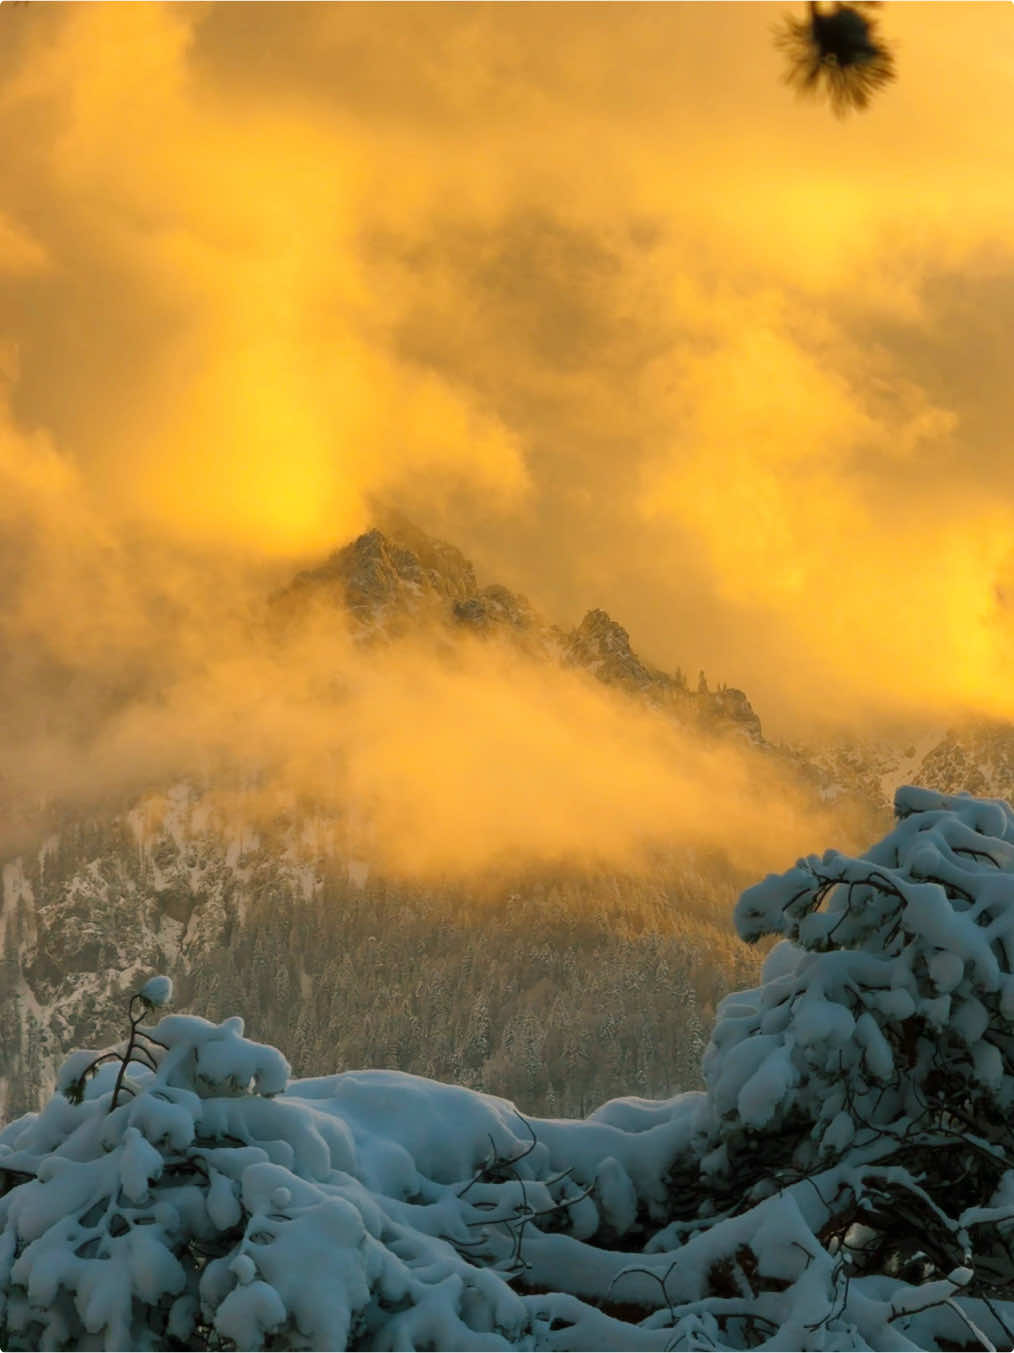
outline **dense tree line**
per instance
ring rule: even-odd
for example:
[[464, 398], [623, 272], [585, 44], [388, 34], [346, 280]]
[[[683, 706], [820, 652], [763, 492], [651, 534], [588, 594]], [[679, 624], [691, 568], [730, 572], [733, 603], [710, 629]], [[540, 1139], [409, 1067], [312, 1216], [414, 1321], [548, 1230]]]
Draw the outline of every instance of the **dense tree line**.
[[287, 1048], [298, 1075], [315, 1075], [351, 1067], [390, 1066], [514, 1097], [530, 1112], [577, 1114], [614, 1094], [661, 1095], [696, 1082], [701, 1033], [725, 992], [754, 978], [757, 962], [729, 930], [728, 914], [742, 883], [720, 857], [660, 856], [639, 876], [519, 866], [512, 874], [425, 886], [374, 877], [351, 879], [343, 857], [292, 851], [300, 825], [281, 821], [246, 839], [238, 856], [226, 836], [190, 822], [181, 834], [156, 823], [138, 839], [123, 819], [71, 825], [18, 864], [5, 911], [0, 982], [0, 1118], [36, 1108], [51, 1091], [54, 1067], [66, 1047], [97, 1045], [113, 1037], [115, 1000], [141, 970], [170, 972], [186, 1001], [218, 1018], [243, 1008], [255, 1035]]
[[753, 955], [711, 953], [688, 932], [671, 923], [667, 932], [612, 925], [600, 916], [581, 920], [577, 908], [583, 890], [577, 882], [465, 915], [450, 898], [382, 885], [363, 891], [331, 883], [311, 902], [291, 902], [271, 890], [253, 900], [227, 951], [208, 952], [182, 980], [181, 994], [219, 1019], [243, 1004], [256, 1037], [288, 1047], [297, 1076], [374, 1066], [395, 1068], [504, 1095], [533, 1113], [578, 1115], [617, 1093], [656, 1097], [696, 1085], [704, 1034], [721, 994], [753, 971]]

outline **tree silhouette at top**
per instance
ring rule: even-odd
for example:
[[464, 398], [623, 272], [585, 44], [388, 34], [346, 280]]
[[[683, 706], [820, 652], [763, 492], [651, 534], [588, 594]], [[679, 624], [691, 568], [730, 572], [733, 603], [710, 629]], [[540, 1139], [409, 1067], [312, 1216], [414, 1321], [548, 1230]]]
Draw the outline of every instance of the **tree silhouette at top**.
[[836, 3], [826, 11], [810, 0], [807, 18], [799, 19], [787, 14], [776, 30], [776, 43], [787, 55], [789, 64], [784, 79], [798, 94], [817, 97], [826, 96], [835, 115], [841, 117], [851, 110], [862, 110], [867, 107], [871, 96], [894, 79], [896, 74], [893, 54], [879, 34], [877, 22], [871, 12], [876, 6], [875, 0], [858, 0], [853, 4]]

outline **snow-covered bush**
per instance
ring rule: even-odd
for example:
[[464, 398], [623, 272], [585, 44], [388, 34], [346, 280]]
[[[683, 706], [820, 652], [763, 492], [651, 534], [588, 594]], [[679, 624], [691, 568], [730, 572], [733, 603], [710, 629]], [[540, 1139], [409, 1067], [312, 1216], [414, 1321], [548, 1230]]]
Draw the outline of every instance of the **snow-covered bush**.
[[[281, 1053], [244, 1039], [242, 1021], [170, 1015], [148, 1030], [131, 1014], [131, 1039], [110, 1062], [75, 1053], [49, 1106], [0, 1131], [0, 1346], [6, 1348], [923, 1349], [1011, 1347], [1014, 1342], [1014, 990], [1014, 815], [1005, 804], [904, 789], [896, 797], [897, 827], [864, 857], [815, 856], [745, 892], [735, 914], [743, 938], [783, 936], [767, 958], [761, 987], [725, 1000], [703, 1062], [706, 1090], [665, 1101], [615, 1100], [581, 1121], [523, 1119], [507, 1101], [397, 1072], [367, 1071], [293, 1082]], [[168, 994], [157, 983], [142, 992], [146, 1009]]]

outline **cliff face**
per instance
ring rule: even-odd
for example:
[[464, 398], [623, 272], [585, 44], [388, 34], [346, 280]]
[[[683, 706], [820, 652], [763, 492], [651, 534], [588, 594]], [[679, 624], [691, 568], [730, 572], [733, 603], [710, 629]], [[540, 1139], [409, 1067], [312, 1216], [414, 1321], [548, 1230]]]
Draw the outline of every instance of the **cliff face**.
[[316, 569], [299, 573], [278, 598], [278, 602], [294, 609], [311, 601], [342, 606], [356, 623], [383, 628], [396, 619], [405, 619], [440, 610], [443, 604], [466, 600], [477, 593], [474, 568], [456, 548], [439, 541], [416, 542], [415, 550], [373, 529], [337, 551]]

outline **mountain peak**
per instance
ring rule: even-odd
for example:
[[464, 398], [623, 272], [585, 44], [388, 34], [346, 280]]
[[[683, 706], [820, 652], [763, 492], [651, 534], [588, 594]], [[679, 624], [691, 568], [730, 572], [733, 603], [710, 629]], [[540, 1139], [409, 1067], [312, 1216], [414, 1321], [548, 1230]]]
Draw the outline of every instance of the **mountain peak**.
[[549, 624], [523, 596], [498, 583], [479, 587], [473, 565], [455, 546], [431, 536], [402, 516], [388, 514], [382, 522], [331, 554], [319, 567], [300, 573], [275, 600], [291, 613], [312, 604], [341, 609], [363, 637], [394, 637], [428, 621], [488, 637], [502, 637], [537, 658], [585, 670], [605, 684], [621, 688], [683, 722], [715, 730], [735, 730], [761, 742], [761, 723], [743, 692], [726, 688], [690, 692], [681, 672], [672, 675], [646, 664], [633, 650], [627, 630], [600, 607], [588, 611], [574, 631], [567, 632]]
[[473, 567], [455, 547], [415, 531], [410, 544], [374, 528], [335, 551], [317, 568], [300, 572], [275, 600], [286, 609], [299, 609], [311, 602], [340, 607], [359, 625], [383, 631], [400, 630], [408, 618], [423, 613], [439, 612], [444, 604], [465, 600], [477, 591]]
[[631, 648], [628, 632], [603, 609], [589, 610], [571, 636], [567, 655], [582, 665], [590, 667], [594, 664], [617, 664], [624, 668], [646, 670], [636, 657]]

